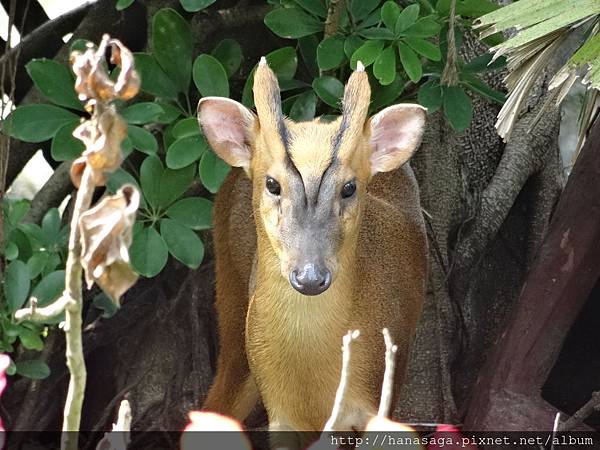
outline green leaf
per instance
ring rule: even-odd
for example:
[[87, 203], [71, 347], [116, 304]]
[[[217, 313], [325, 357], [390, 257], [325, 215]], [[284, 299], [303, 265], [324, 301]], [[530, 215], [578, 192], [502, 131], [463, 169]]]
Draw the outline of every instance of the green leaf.
[[195, 230], [201, 230], [210, 229], [212, 226], [212, 215], [213, 203], [208, 199], [200, 197], [187, 197], [176, 202], [168, 208], [166, 212], [167, 216], [188, 227]]
[[400, 8], [395, 1], [389, 0], [382, 6], [381, 11], [381, 18], [384, 24], [387, 28], [393, 32], [395, 32], [395, 26], [398, 19], [400, 15]]
[[61, 229], [61, 217], [58, 208], [50, 208], [45, 214], [42, 220], [42, 233], [44, 234], [45, 242], [50, 245], [58, 243], [60, 235]]
[[10, 241], [6, 243], [4, 250], [4, 256], [5, 256], [7, 260], [11, 261], [17, 258], [19, 254], [19, 250], [17, 245], [14, 242]]
[[376, 9], [376, 10], [371, 12], [367, 17], [360, 21], [360, 22], [357, 28], [359, 30], [367, 28], [374, 26], [378, 26], [381, 25], [381, 17], [380, 10]]
[[65, 288], [65, 270], [58, 270], [46, 275], [34, 288], [30, 296], [37, 298], [38, 302], [38, 306], [42, 307], [50, 304], [60, 297]]
[[373, 73], [380, 83], [382, 85], [388, 85], [393, 82], [396, 77], [396, 58], [393, 46], [389, 46], [380, 53], [373, 66]]
[[171, 169], [180, 169], [193, 163], [199, 159], [206, 150], [208, 150], [209, 146], [203, 135], [197, 134], [196, 135], [184, 137], [177, 140], [171, 144], [167, 151], [166, 162], [167, 166]]
[[193, 44], [191, 30], [188, 22], [184, 19], [174, 10], [169, 8], [159, 10], [154, 16], [152, 32], [152, 46], [154, 56], [165, 73], [175, 84], [179, 92], [187, 93], [191, 77]]
[[144, 228], [134, 234], [131, 247], [129, 251], [132, 265], [135, 271], [141, 275], [149, 278], [157, 275], [164, 267], [168, 258], [168, 251], [167, 246], [160, 234], [152, 227]]
[[344, 53], [349, 59], [355, 51], [363, 45], [364, 41], [359, 37], [355, 35], [350, 35], [352, 36], [347, 37], [344, 43]]
[[225, 69], [228, 77], [233, 76], [239, 69], [243, 59], [241, 46], [235, 39], [224, 39], [218, 43], [211, 53], [222, 65]]
[[380, 40], [368, 40], [352, 54], [350, 61], [350, 65], [353, 70], [356, 70], [356, 65], [357, 61], [361, 61], [361, 62], [366, 68], [373, 63], [379, 55], [383, 48], [384, 42]]
[[404, 33], [405, 34], [412, 37], [418, 37], [425, 38], [434, 36], [438, 34], [441, 28], [440, 24], [430, 17], [429, 16], [420, 19], [413, 25], [406, 29]]
[[135, 0], [117, 0], [116, 7], [117, 10], [120, 11], [124, 10], [130, 6], [132, 5]]
[[327, 9], [324, 0], [295, 0], [295, 2], [305, 10], [312, 14], [322, 18], [326, 18], [327, 14]]
[[319, 70], [317, 62], [317, 48], [320, 42], [316, 35], [311, 35], [298, 39], [298, 46], [303, 60], [309, 73], [313, 77], [318, 76]]
[[408, 37], [403, 40], [407, 44], [415, 51], [421, 55], [433, 61], [441, 61], [441, 52], [438, 46], [429, 41], [420, 38]]
[[82, 111], [83, 109], [82, 103], [78, 99], [74, 87], [74, 79], [71, 73], [67, 67], [53, 60], [45, 59], [35, 59], [26, 64], [26, 70], [33, 81], [35, 85], [45, 98], [54, 104]]
[[30, 209], [31, 207], [30, 201], [25, 199], [17, 200], [12, 200], [6, 199], [3, 203], [4, 212], [6, 220], [13, 226], [17, 226]]
[[[269, 66], [277, 76], [279, 80], [288, 80], [294, 77], [297, 67], [298, 62], [296, 52], [293, 47], [285, 47], [274, 51], [265, 56]], [[252, 89], [253, 89], [255, 66], [253, 69], [244, 86], [242, 97], [242, 103], [248, 107], [253, 107], [254, 105]]]
[[40, 336], [40, 332], [37, 330], [32, 330], [21, 326], [19, 332], [19, 338], [24, 348], [30, 350], [35, 350], [40, 351], [44, 348], [44, 344]]
[[134, 0], [117, 0], [116, 7], [117, 10], [120, 11], [124, 10], [133, 4]]
[[193, 65], [193, 78], [196, 86], [201, 95], [205, 97], [210, 96], [214, 96], [229, 97], [229, 85], [226, 72], [219, 60], [212, 56], [207, 54], [203, 54], [197, 57]]
[[452, 128], [458, 132], [463, 131], [468, 128], [471, 122], [473, 114], [473, 111], [470, 98], [467, 95], [462, 88], [455, 86], [448, 87], [444, 86], [442, 89], [444, 113]]
[[396, 76], [395, 80], [387, 86], [375, 85], [372, 93], [371, 100], [370, 111], [373, 112], [377, 111], [382, 108], [393, 104], [403, 91], [405, 82], [400, 76]]
[[412, 49], [402, 42], [399, 42], [398, 46], [399, 48], [399, 53], [401, 62], [404, 69], [411, 80], [416, 83], [421, 79], [422, 75], [422, 68], [421, 61]]
[[45, 104], [33, 104], [18, 107], [2, 122], [3, 131], [13, 137], [22, 141], [35, 143], [45, 141], [51, 138], [64, 126], [79, 120], [78, 116], [62, 108], [56, 106]]
[[202, 155], [202, 156], [199, 166], [199, 172], [200, 178], [204, 186], [212, 193], [216, 193], [222, 184], [231, 169], [232, 168], [222, 160], [210, 149]]
[[180, 0], [180, 2], [185, 11], [192, 12], [197, 12], [205, 9], [217, 1], [215, 0]]
[[352, 0], [350, 4], [350, 12], [355, 21], [360, 21], [365, 18], [379, 6], [381, 0]]
[[335, 108], [339, 108], [344, 89], [343, 84], [336, 78], [329, 76], [323, 76], [313, 80], [313, 88], [317, 95], [327, 104]]
[[161, 124], [170, 124], [179, 117], [182, 113], [178, 107], [171, 104], [165, 101], [159, 101], [161, 100], [155, 102], [163, 109], [163, 113], [155, 121]]
[[419, 15], [420, 9], [419, 5], [415, 4], [411, 5], [402, 10], [402, 11], [399, 15], [397, 20], [394, 26], [394, 31], [396, 35], [404, 32], [408, 29], [415, 24]]
[[62, 126], [56, 133], [51, 144], [51, 154], [53, 159], [57, 161], [68, 161], [73, 160], [80, 156], [86, 148], [82, 141], [73, 136], [73, 132], [78, 125], [79, 127], [79, 121], [75, 121]]
[[159, 97], [163, 97], [173, 99], [177, 99], [177, 88], [172, 80], [163, 70], [154, 56], [146, 53], [135, 53], [134, 56], [135, 67], [141, 78], [141, 86], [142, 90], [148, 93]]
[[200, 266], [204, 256], [204, 245], [198, 236], [189, 228], [174, 220], [168, 219], [162, 219], [160, 226], [160, 231], [170, 253], [178, 260], [190, 268], [195, 269]]
[[267, 27], [277, 35], [284, 38], [297, 39], [323, 30], [324, 26], [323, 23], [301, 9], [294, 7], [289, 8], [278, 8], [268, 13], [264, 18], [264, 22]]
[[14, 260], [7, 266], [4, 276], [4, 295], [11, 314], [23, 306], [27, 299], [30, 287], [30, 275], [28, 266], [22, 261], [18, 260]]
[[185, 192], [193, 180], [195, 169], [193, 165], [178, 170], [164, 169], [159, 157], [149, 156], [143, 162], [140, 169], [140, 181], [143, 194], [150, 204], [156, 208], [166, 208], [174, 201]]
[[317, 48], [317, 59], [318, 65], [321, 70], [330, 70], [339, 66], [344, 61], [344, 39], [340, 37], [329, 37], [322, 41]]
[[284, 47], [267, 54], [266, 59], [269, 66], [277, 76], [279, 79], [292, 79], [296, 73], [298, 61], [296, 51], [293, 47]]
[[430, 114], [436, 111], [441, 107], [442, 103], [442, 90], [437, 80], [429, 80], [420, 87], [418, 93], [418, 103], [427, 108]]
[[47, 264], [49, 259], [49, 253], [45, 251], [43, 252], [37, 252], [32, 255], [27, 261], [27, 265], [29, 269], [31, 279], [33, 279], [40, 275]]
[[194, 136], [201, 134], [199, 124], [197, 118], [193, 117], [189, 118], [186, 118], [176, 122], [172, 130], [172, 134], [176, 139], [180, 139], [185, 137]]
[[299, 95], [292, 105], [289, 116], [292, 120], [297, 121], [306, 121], [311, 120], [314, 118], [316, 110], [316, 97], [315, 93], [311, 90]]
[[476, 77], [465, 74], [461, 74], [462, 84], [467, 87], [474, 92], [488, 99], [501, 105], [503, 105], [506, 100], [505, 94], [499, 91], [493, 89], [487, 85], [487, 84]]
[[130, 124], [146, 124], [152, 122], [156, 122], [158, 119], [164, 112], [163, 108], [159, 104], [152, 102], [143, 102], [134, 104], [123, 109], [121, 113], [122, 117]]
[[365, 29], [358, 32], [361, 37], [368, 39], [391, 40], [395, 40], [395, 36], [393, 32], [386, 28], [368, 28], [370, 29]]
[[43, 379], [47, 378], [51, 374], [50, 369], [46, 363], [40, 360], [27, 360], [16, 362], [16, 373], [24, 377], [35, 379]]
[[490, 71], [499, 69], [505, 67], [507, 62], [504, 56], [499, 57], [493, 61], [492, 60], [493, 55], [490, 53], [486, 53], [473, 59], [466, 64], [462, 67], [461, 72], [466, 72], [477, 73]]
[[133, 125], [128, 125], [128, 135], [134, 148], [144, 153], [149, 154], [153, 154], [157, 152], [158, 148], [158, 143], [156, 139], [152, 133], [144, 128]]

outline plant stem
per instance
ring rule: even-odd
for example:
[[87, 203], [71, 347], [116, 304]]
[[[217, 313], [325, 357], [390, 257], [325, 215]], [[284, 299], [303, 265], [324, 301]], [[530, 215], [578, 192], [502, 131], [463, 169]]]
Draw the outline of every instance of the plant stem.
[[79, 226], [80, 215], [90, 207], [94, 190], [94, 183], [92, 170], [88, 164], [84, 171], [76, 198], [70, 226], [69, 249], [66, 266], [65, 289], [64, 296], [69, 299], [66, 305], [66, 323], [64, 329], [66, 336], [66, 353], [67, 363], [70, 373], [70, 379], [64, 413], [63, 430], [61, 445], [61, 450], [76, 450], [78, 446], [78, 437], [86, 380], [86, 371], [82, 345], [82, 283], [81, 248]]

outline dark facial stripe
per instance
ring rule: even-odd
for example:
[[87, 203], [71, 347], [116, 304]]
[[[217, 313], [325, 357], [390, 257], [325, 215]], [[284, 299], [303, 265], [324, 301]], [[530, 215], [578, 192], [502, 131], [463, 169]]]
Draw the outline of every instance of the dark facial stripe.
[[348, 114], [344, 111], [340, 125], [338, 130], [332, 139], [332, 160], [336, 158], [344, 135], [347, 130], [349, 125], [349, 121]]

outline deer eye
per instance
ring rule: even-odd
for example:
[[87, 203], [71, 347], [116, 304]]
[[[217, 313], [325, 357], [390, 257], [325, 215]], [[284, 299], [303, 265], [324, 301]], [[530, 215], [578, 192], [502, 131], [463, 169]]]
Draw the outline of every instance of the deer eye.
[[353, 180], [344, 184], [342, 188], [341, 193], [342, 198], [348, 198], [354, 195], [354, 194], [356, 190], [356, 184], [354, 180]]
[[266, 180], [266, 188], [272, 195], [279, 196], [281, 193], [281, 187], [279, 183], [273, 178], [267, 175]]

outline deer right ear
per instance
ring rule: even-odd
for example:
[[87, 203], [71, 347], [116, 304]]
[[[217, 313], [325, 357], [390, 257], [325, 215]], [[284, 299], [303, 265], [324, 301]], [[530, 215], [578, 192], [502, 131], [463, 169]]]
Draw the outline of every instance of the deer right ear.
[[244, 168], [248, 172], [252, 155], [251, 156], [250, 134], [255, 121], [255, 115], [249, 110], [238, 102], [223, 97], [205, 97], [200, 100], [197, 111], [200, 126], [209, 143], [217, 155], [231, 166]]

